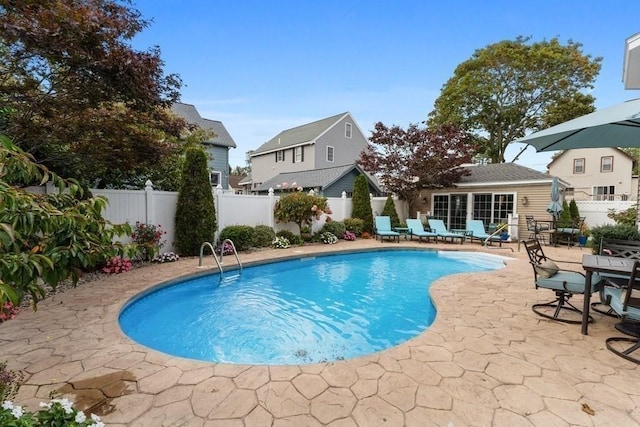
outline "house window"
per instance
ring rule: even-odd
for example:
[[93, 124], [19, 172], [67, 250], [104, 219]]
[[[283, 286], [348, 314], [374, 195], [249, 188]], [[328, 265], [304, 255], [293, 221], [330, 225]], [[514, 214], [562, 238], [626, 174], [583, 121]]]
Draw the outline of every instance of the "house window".
[[345, 123], [345, 137], [351, 139], [352, 137], [352, 124], [350, 123]]
[[602, 174], [603, 173], [613, 172], [613, 157], [611, 156], [604, 156], [602, 157], [601, 158], [601, 166], [600, 170]]
[[486, 226], [492, 223], [506, 223], [508, 219], [508, 215], [514, 213], [514, 205], [515, 195], [512, 193], [479, 193], [473, 195], [473, 219], [478, 219], [483, 221]]
[[334, 147], [330, 146], [327, 146], [327, 153], [326, 158], [327, 162], [333, 162], [334, 160]]
[[294, 151], [293, 162], [295, 163], [299, 163], [304, 161], [303, 148], [302, 146], [298, 146], [300, 147], [295, 147], [293, 151]]
[[450, 229], [465, 229], [466, 225], [467, 207], [467, 193], [463, 194], [446, 194], [434, 195], [433, 212], [433, 217], [444, 221], [446, 226]]
[[578, 159], [574, 159], [573, 173], [576, 174], [583, 174], [584, 172], [585, 160], [584, 158], [580, 158]]
[[280, 150], [276, 152], [276, 162], [281, 162], [285, 160], [285, 152], [284, 150]]
[[614, 200], [615, 190], [615, 186], [600, 186], [594, 187], [593, 194], [593, 198], [598, 201], [605, 200], [610, 201]]
[[220, 172], [212, 171], [210, 173], [210, 181], [212, 186], [218, 186], [220, 183], [221, 185], [221, 174]]

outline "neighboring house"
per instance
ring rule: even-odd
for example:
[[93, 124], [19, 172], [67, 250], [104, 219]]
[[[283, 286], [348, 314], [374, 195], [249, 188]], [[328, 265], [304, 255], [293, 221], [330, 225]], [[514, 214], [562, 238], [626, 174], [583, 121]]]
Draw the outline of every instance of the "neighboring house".
[[231, 174], [230, 176], [229, 174], [229, 186], [228, 188], [234, 192], [236, 194], [245, 194], [243, 185], [240, 183], [248, 177], [245, 175], [235, 175]]
[[346, 165], [321, 169], [316, 169], [305, 171], [282, 173], [261, 184], [255, 191], [260, 194], [267, 194], [271, 187], [277, 195], [285, 192], [296, 191], [300, 188], [304, 191], [314, 190], [316, 194], [326, 197], [340, 197], [344, 191], [348, 197], [352, 197], [355, 178], [363, 173], [367, 178], [370, 192], [373, 196], [383, 195], [376, 180], [356, 164]]
[[[549, 204], [552, 176], [514, 163], [503, 163], [499, 164], [475, 165], [464, 166], [472, 173], [464, 178], [453, 188], [441, 189], [426, 189], [422, 191], [422, 198], [414, 209], [418, 210], [425, 216], [444, 220], [449, 229], [466, 229], [466, 219], [481, 219], [486, 226], [493, 223], [506, 223], [510, 214], [518, 214], [518, 237], [527, 238], [529, 234], [527, 230], [525, 215], [532, 215], [539, 220], [552, 220], [551, 216], [546, 210]], [[559, 180], [561, 190], [567, 187], [569, 183]]]
[[173, 113], [182, 118], [189, 123], [194, 124], [203, 129], [211, 131], [215, 134], [213, 138], [204, 142], [205, 149], [209, 157], [207, 163], [209, 169], [211, 182], [212, 186], [220, 186], [227, 189], [229, 185], [229, 149], [236, 148], [236, 144], [222, 123], [219, 121], [202, 118], [193, 104], [175, 103], [172, 106]]
[[569, 187], [565, 194], [566, 199], [585, 200], [630, 200], [635, 199], [636, 195], [634, 188], [632, 176], [634, 158], [617, 148], [605, 147], [603, 148], [573, 149], [564, 151], [554, 158], [548, 165], [549, 173], [560, 178], [569, 183]]
[[346, 165], [354, 165], [362, 152], [367, 146], [367, 140], [350, 113], [346, 112], [314, 122], [283, 131], [254, 151], [249, 153], [252, 172], [252, 181], [253, 189], [264, 188], [263, 184], [280, 174], [315, 170], [330, 169], [334, 167]]

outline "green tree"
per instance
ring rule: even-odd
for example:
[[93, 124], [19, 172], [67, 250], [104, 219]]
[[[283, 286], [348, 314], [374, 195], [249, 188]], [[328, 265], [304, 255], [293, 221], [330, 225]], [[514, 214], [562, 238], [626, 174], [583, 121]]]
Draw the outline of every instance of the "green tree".
[[383, 208], [382, 215], [385, 216], [389, 216], [392, 227], [400, 227], [400, 222], [399, 217], [397, 212], [395, 204], [391, 195], [389, 195], [386, 200]]
[[570, 41], [563, 46], [556, 37], [548, 41], [529, 43], [530, 38], [519, 37], [515, 40], [505, 40], [475, 51], [471, 58], [457, 66], [453, 75], [443, 87], [428, 120], [429, 128], [446, 123], [456, 123], [473, 134], [478, 153], [493, 163], [503, 163], [507, 145], [527, 132], [543, 129], [593, 111], [594, 97], [584, 92], [593, 88], [593, 84], [600, 70], [602, 58], [583, 54], [581, 43]]
[[298, 225], [300, 231], [305, 227], [310, 227], [314, 212], [321, 210], [325, 210], [327, 206], [327, 198], [296, 191], [297, 192], [287, 193], [283, 194], [276, 203], [274, 210], [274, 216], [278, 222], [292, 222]]
[[573, 220], [569, 206], [569, 205], [565, 199], [563, 202], [563, 209], [558, 219], [557, 224], [557, 228], [572, 228]]
[[180, 134], [186, 123], [170, 114], [169, 106], [178, 99], [181, 80], [176, 74], [165, 75], [159, 49], [155, 47], [146, 51], [133, 50], [129, 42], [150, 23], [142, 19], [139, 11], [128, 7], [129, 3], [116, 0], [69, 0], [5, 1], [0, 2], [0, 102], [4, 110], [0, 113], [0, 130], [13, 138], [16, 144], [59, 175], [83, 179], [83, 185], [95, 181], [101, 186], [109, 186], [109, 179], [118, 180], [153, 169], [177, 149]]
[[190, 148], [186, 153], [186, 158], [182, 173], [182, 180], [178, 196], [175, 219], [175, 240], [174, 245], [179, 254], [185, 256], [195, 256], [199, 255], [200, 246], [205, 242], [214, 243], [217, 224], [215, 206], [207, 166], [206, 153], [200, 148]]
[[373, 214], [371, 204], [370, 192], [367, 178], [364, 174], [360, 174], [355, 178], [352, 199], [353, 206], [352, 211], [352, 218], [357, 218], [363, 221], [362, 231], [372, 233], [373, 229]]
[[[123, 253], [124, 247], [119, 244], [112, 244], [114, 237], [131, 233], [130, 226], [111, 224], [102, 217], [102, 211], [108, 202], [105, 197], [83, 198], [82, 189], [75, 181], [62, 179], [34, 161], [33, 157], [17, 147], [5, 135], [0, 135], [0, 222], [0, 304], [9, 300], [18, 305], [27, 293], [32, 296], [34, 305], [46, 295], [46, 286], [54, 289], [62, 280], [71, 279], [75, 284], [83, 272], [99, 267], [112, 257]], [[44, 184], [51, 181], [60, 191], [53, 194], [35, 194], [24, 190], [21, 185], [33, 182]]]
[[466, 134], [458, 127], [447, 125], [429, 129], [412, 124], [405, 130], [396, 125], [390, 128], [379, 122], [371, 136], [368, 150], [362, 152], [358, 163], [368, 172], [377, 175], [387, 191], [396, 194], [408, 203], [410, 213], [423, 188], [435, 188], [448, 187], [460, 181], [461, 177], [469, 172], [460, 166], [472, 160], [472, 147]]
[[569, 209], [570, 215], [573, 221], [575, 222], [579, 220], [580, 215], [578, 207], [576, 201], [575, 203], [575, 199], [571, 199], [569, 203]]

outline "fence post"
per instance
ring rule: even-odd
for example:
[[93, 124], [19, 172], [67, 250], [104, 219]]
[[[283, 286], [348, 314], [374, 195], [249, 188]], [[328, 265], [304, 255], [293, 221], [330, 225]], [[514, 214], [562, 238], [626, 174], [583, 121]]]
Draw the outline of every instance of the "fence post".
[[155, 214], [154, 197], [154, 193], [153, 184], [151, 180], [147, 180], [145, 183], [146, 207], [145, 218], [145, 224], [155, 224]]
[[275, 227], [274, 216], [274, 209], [275, 205], [274, 200], [274, 190], [273, 188], [269, 188], [268, 192], [269, 200], [269, 206], [270, 208], [267, 216], [269, 220], [269, 225], [272, 229], [273, 228]]
[[344, 191], [341, 193], [342, 203], [342, 208], [343, 216], [342, 221], [347, 218], [347, 195], [346, 191]]

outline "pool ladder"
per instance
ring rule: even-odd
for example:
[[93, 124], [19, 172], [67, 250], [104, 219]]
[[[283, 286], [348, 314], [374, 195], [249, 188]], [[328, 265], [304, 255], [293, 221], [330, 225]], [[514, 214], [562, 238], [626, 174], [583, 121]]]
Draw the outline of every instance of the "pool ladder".
[[[220, 280], [223, 276], [223, 270], [222, 266], [224, 253], [224, 249], [221, 249], [220, 258], [217, 257], [213, 246], [210, 242], [204, 242], [200, 248], [199, 263], [198, 267], [201, 268], [203, 260], [204, 252], [204, 247], [210, 247], [213, 257], [220, 272]], [[231, 239], [225, 239], [222, 243], [220, 248], [224, 248], [226, 243], [228, 242], [232, 249], [239, 267], [240, 274], [242, 271], [242, 265], [237, 252], [235, 245]]]

